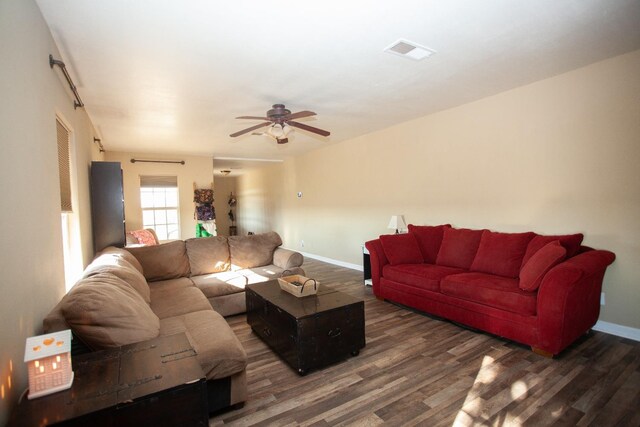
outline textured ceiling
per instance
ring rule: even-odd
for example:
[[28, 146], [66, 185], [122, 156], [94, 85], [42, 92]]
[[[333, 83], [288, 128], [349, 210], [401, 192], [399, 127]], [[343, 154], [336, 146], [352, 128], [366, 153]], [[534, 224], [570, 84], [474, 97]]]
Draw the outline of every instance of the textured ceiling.
[[[37, 0], [106, 150], [261, 159], [282, 159], [497, 93], [640, 48], [640, 0], [474, 0], [428, 1], [422, 0], [368, 1], [360, 0], [312, 2], [264, 1]], [[299, 121], [331, 131], [327, 139], [296, 129], [287, 145], [278, 145], [266, 136], [228, 137], [230, 133], [260, 122], [233, 119], [240, 115], [262, 115], [275, 103], [284, 103], [291, 111], [312, 110], [319, 116]], [[417, 62], [382, 51], [401, 37], [438, 51], [431, 58]]]

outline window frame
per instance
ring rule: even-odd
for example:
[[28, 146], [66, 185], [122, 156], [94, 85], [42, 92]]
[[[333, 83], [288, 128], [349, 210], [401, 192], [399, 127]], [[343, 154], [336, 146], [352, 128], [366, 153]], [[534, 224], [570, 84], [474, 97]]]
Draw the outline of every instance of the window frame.
[[[179, 189], [177, 183], [177, 177], [175, 177], [176, 185], [144, 185], [142, 181], [146, 178], [154, 177], [152, 176], [140, 176], [140, 189], [139, 193], [143, 228], [152, 228], [156, 233], [159, 240], [172, 240], [181, 238], [180, 215], [180, 210]], [[169, 198], [167, 191], [175, 191], [175, 205], [166, 203]], [[156, 195], [160, 193], [164, 194], [162, 206], [156, 206], [157, 202]], [[145, 212], [153, 212], [153, 222], [146, 221]], [[151, 193], [151, 206], [145, 202], [145, 193]], [[175, 222], [169, 222], [169, 211], [175, 211]], [[164, 212], [164, 221], [160, 220], [155, 213]], [[166, 232], [163, 231], [163, 227]]]

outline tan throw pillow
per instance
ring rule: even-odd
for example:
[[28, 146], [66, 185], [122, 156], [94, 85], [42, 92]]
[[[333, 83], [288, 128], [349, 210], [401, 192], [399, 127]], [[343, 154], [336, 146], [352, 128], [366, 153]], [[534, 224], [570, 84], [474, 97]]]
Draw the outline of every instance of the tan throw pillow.
[[87, 268], [84, 272], [82, 278], [90, 277], [100, 273], [110, 273], [123, 280], [133, 287], [142, 297], [147, 304], [150, 304], [150, 290], [147, 282], [143, 275], [122, 257], [111, 254], [104, 254], [96, 258]]
[[125, 249], [133, 254], [142, 266], [144, 275], [148, 282], [163, 280], [172, 279], [182, 277], [189, 277], [190, 271], [189, 260], [186, 253], [185, 242], [181, 240], [157, 245], [132, 248]]
[[129, 285], [121, 279], [109, 273], [98, 273], [88, 278], [82, 279], [61, 301], [61, 311], [68, 325], [79, 338], [91, 348], [95, 350], [119, 346], [141, 341], [149, 340], [158, 336], [160, 328], [160, 321], [140, 295]]
[[231, 265], [243, 268], [250, 268], [268, 265], [273, 263], [273, 251], [283, 243], [280, 237], [275, 231], [262, 234], [243, 236], [231, 236], [228, 238], [230, 250]]
[[222, 236], [215, 237], [197, 238], [187, 239], [185, 243], [192, 276], [208, 274], [225, 271], [229, 269], [230, 261], [230, 256], [227, 238]]

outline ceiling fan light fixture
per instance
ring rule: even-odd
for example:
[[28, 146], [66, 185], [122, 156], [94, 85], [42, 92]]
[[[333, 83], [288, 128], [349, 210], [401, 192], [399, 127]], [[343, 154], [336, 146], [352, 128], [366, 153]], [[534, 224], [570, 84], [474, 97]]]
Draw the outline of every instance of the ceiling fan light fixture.
[[[267, 112], [266, 117], [252, 116], [240, 116], [235, 118], [239, 119], [262, 120], [267, 120], [266, 122], [260, 123], [229, 135], [231, 137], [237, 137], [246, 134], [250, 132], [254, 135], [266, 135], [276, 140], [280, 144], [288, 143], [288, 135], [296, 128], [312, 133], [326, 137], [330, 135], [328, 131], [295, 121], [296, 119], [309, 117], [317, 115], [314, 111], [305, 110], [292, 113], [282, 104], [274, 104], [272, 109]], [[264, 132], [252, 132], [263, 128], [265, 128]]]
[[267, 134], [276, 139], [282, 139], [286, 138], [291, 131], [291, 127], [285, 123], [286, 124], [275, 123], [267, 129]]
[[283, 128], [281, 124], [276, 123], [270, 127], [269, 128], [267, 132], [268, 134], [277, 139], [283, 136], [284, 134]]

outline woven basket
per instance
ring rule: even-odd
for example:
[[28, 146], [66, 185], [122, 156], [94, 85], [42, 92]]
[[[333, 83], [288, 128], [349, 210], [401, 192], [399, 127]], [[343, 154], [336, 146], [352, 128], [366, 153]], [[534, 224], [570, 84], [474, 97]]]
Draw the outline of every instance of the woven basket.
[[304, 297], [316, 294], [319, 286], [319, 282], [313, 279], [300, 275], [290, 275], [278, 279], [279, 284], [281, 289], [297, 297]]

